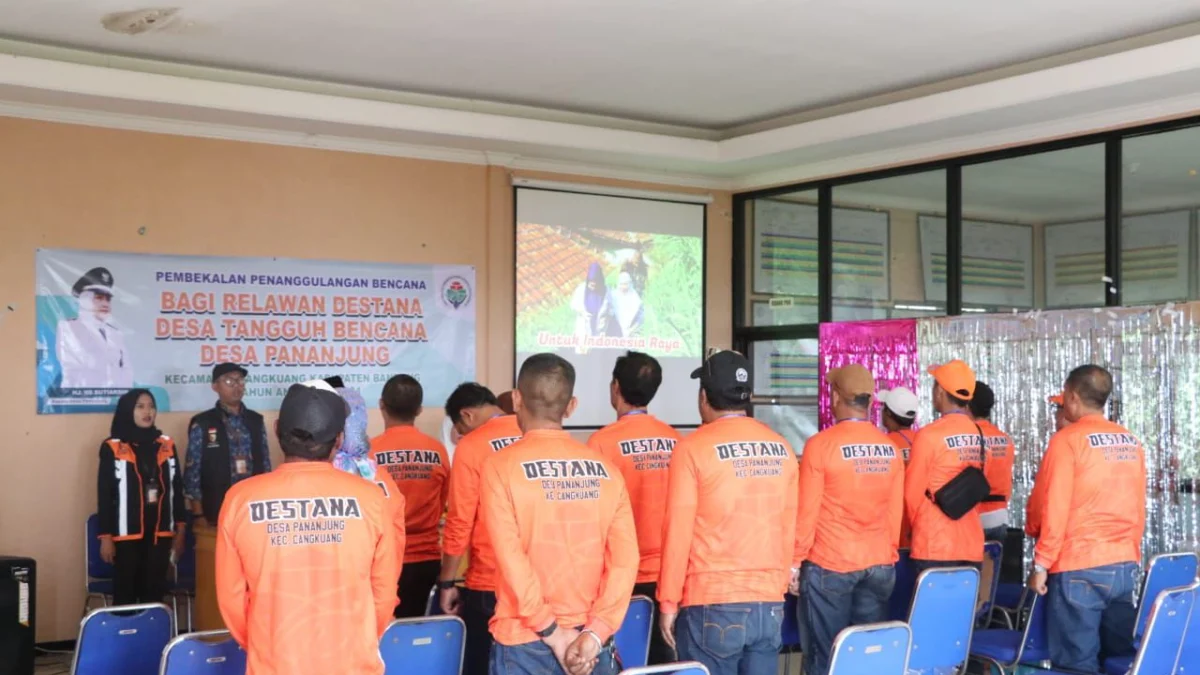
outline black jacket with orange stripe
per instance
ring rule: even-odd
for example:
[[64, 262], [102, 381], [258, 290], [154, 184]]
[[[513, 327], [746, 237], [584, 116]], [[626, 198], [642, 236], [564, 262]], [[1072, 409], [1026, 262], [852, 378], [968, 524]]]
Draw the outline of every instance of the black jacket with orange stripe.
[[[141, 540], [145, 535], [145, 525], [150, 524], [154, 538], [173, 536], [177, 525], [185, 522], [186, 514], [182, 473], [173, 440], [164, 435], [156, 440], [154, 473], [147, 475], [139, 463], [135, 450], [130, 444], [114, 438], [107, 439], [100, 448], [100, 465], [98, 477], [98, 515], [100, 536], [111, 536], [114, 541]], [[147, 488], [156, 479], [158, 488], [158, 504], [147, 504]]]

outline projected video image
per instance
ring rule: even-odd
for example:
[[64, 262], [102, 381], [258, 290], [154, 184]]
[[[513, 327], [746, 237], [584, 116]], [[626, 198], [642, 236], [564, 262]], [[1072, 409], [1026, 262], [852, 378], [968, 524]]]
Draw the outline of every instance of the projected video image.
[[517, 351], [525, 354], [546, 351], [572, 351], [579, 356], [612, 349], [612, 357], [629, 349], [647, 352], [657, 357], [699, 358], [702, 350], [702, 238], [696, 237], [526, 223], [518, 223]]

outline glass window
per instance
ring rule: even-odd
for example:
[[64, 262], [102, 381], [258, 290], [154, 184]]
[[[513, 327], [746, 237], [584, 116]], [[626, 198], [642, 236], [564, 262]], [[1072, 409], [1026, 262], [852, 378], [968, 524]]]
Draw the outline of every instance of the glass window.
[[818, 339], [796, 339], [754, 342], [750, 344], [750, 359], [753, 366], [753, 392], [756, 397], [781, 397], [816, 396], [818, 392]]
[[750, 290], [746, 321], [749, 326], [768, 326], [814, 324], [818, 322], [817, 191], [811, 190], [749, 201], [746, 216], [750, 253], [747, 286]]
[[818, 404], [814, 401], [810, 404], [784, 405], [765, 404], [767, 405], [753, 405], [752, 413], [754, 417], [768, 426], [788, 440], [797, 456], [801, 456], [806, 441], [818, 432]]
[[[945, 229], [946, 171], [938, 170], [840, 186], [833, 188], [833, 320], [883, 319], [891, 317], [936, 315], [945, 313]], [[941, 229], [921, 222], [923, 216], [943, 217]]]
[[1122, 151], [1122, 221], [1121, 300], [1124, 305], [1149, 304], [1197, 298], [1196, 260], [1198, 255], [1195, 232], [1200, 198], [1200, 126], [1168, 132], [1134, 137], [1124, 141]]
[[1027, 309], [1101, 306], [1105, 304], [1104, 268], [1105, 250], [1104, 221], [1104, 146], [1099, 144], [966, 166], [962, 169], [963, 235], [963, 312], [1006, 311]]

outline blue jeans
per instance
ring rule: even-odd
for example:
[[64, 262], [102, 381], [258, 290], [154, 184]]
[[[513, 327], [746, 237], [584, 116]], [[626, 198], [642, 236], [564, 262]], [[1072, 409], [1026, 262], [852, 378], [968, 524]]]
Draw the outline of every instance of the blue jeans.
[[896, 575], [894, 565], [882, 565], [847, 573], [829, 571], [810, 562], [804, 562], [801, 574], [798, 614], [805, 675], [827, 675], [833, 642], [840, 631], [850, 626], [885, 621], [888, 613], [888, 604], [895, 582]]
[[[540, 640], [533, 642], [509, 647], [495, 642], [490, 649], [488, 675], [563, 675], [564, 671], [549, 646]], [[592, 675], [616, 675], [620, 670], [616, 662], [611, 641], [600, 653]]]
[[675, 631], [679, 660], [684, 661], [697, 661], [705, 665], [711, 675], [777, 675], [783, 612], [783, 602], [759, 602], [705, 605], [682, 607], [676, 620]]
[[1136, 615], [1133, 598], [1138, 564], [1129, 562], [1049, 575], [1047, 601], [1049, 651], [1054, 667], [1089, 673], [1098, 672], [1104, 659], [1116, 656], [1128, 656], [1135, 653], [1132, 636]]

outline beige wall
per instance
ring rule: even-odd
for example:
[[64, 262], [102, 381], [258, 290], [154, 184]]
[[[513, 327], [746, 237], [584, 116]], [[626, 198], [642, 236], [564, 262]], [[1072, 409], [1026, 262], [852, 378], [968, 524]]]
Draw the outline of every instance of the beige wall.
[[[0, 345], [0, 370], [8, 375], [0, 397], [7, 437], [0, 477], [0, 554], [31, 556], [39, 561], [37, 640], [45, 642], [75, 637], [83, 601], [82, 527], [87, 514], [94, 512], [97, 450], [111, 420], [105, 415], [38, 416], [35, 403], [34, 255], [38, 246], [155, 253], [269, 256], [407, 263], [453, 263], [477, 267], [477, 378], [499, 390], [511, 386], [513, 363], [513, 208], [509, 171], [499, 168], [129, 132], [0, 118]], [[730, 194], [719, 193], [709, 210], [707, 334], [709, 345], [726, 346], [731, 342]], [[183, 437], [189, 412], [163, 413], [158, 424], [170, 435]], [[441, 411], [431, 410], [419, 421], [428, 431], [439, 429]], [[372, 420], [372, 432], [381, 427], [377, 414]], [[570, 176], [536, 175], [570, 181]]]

